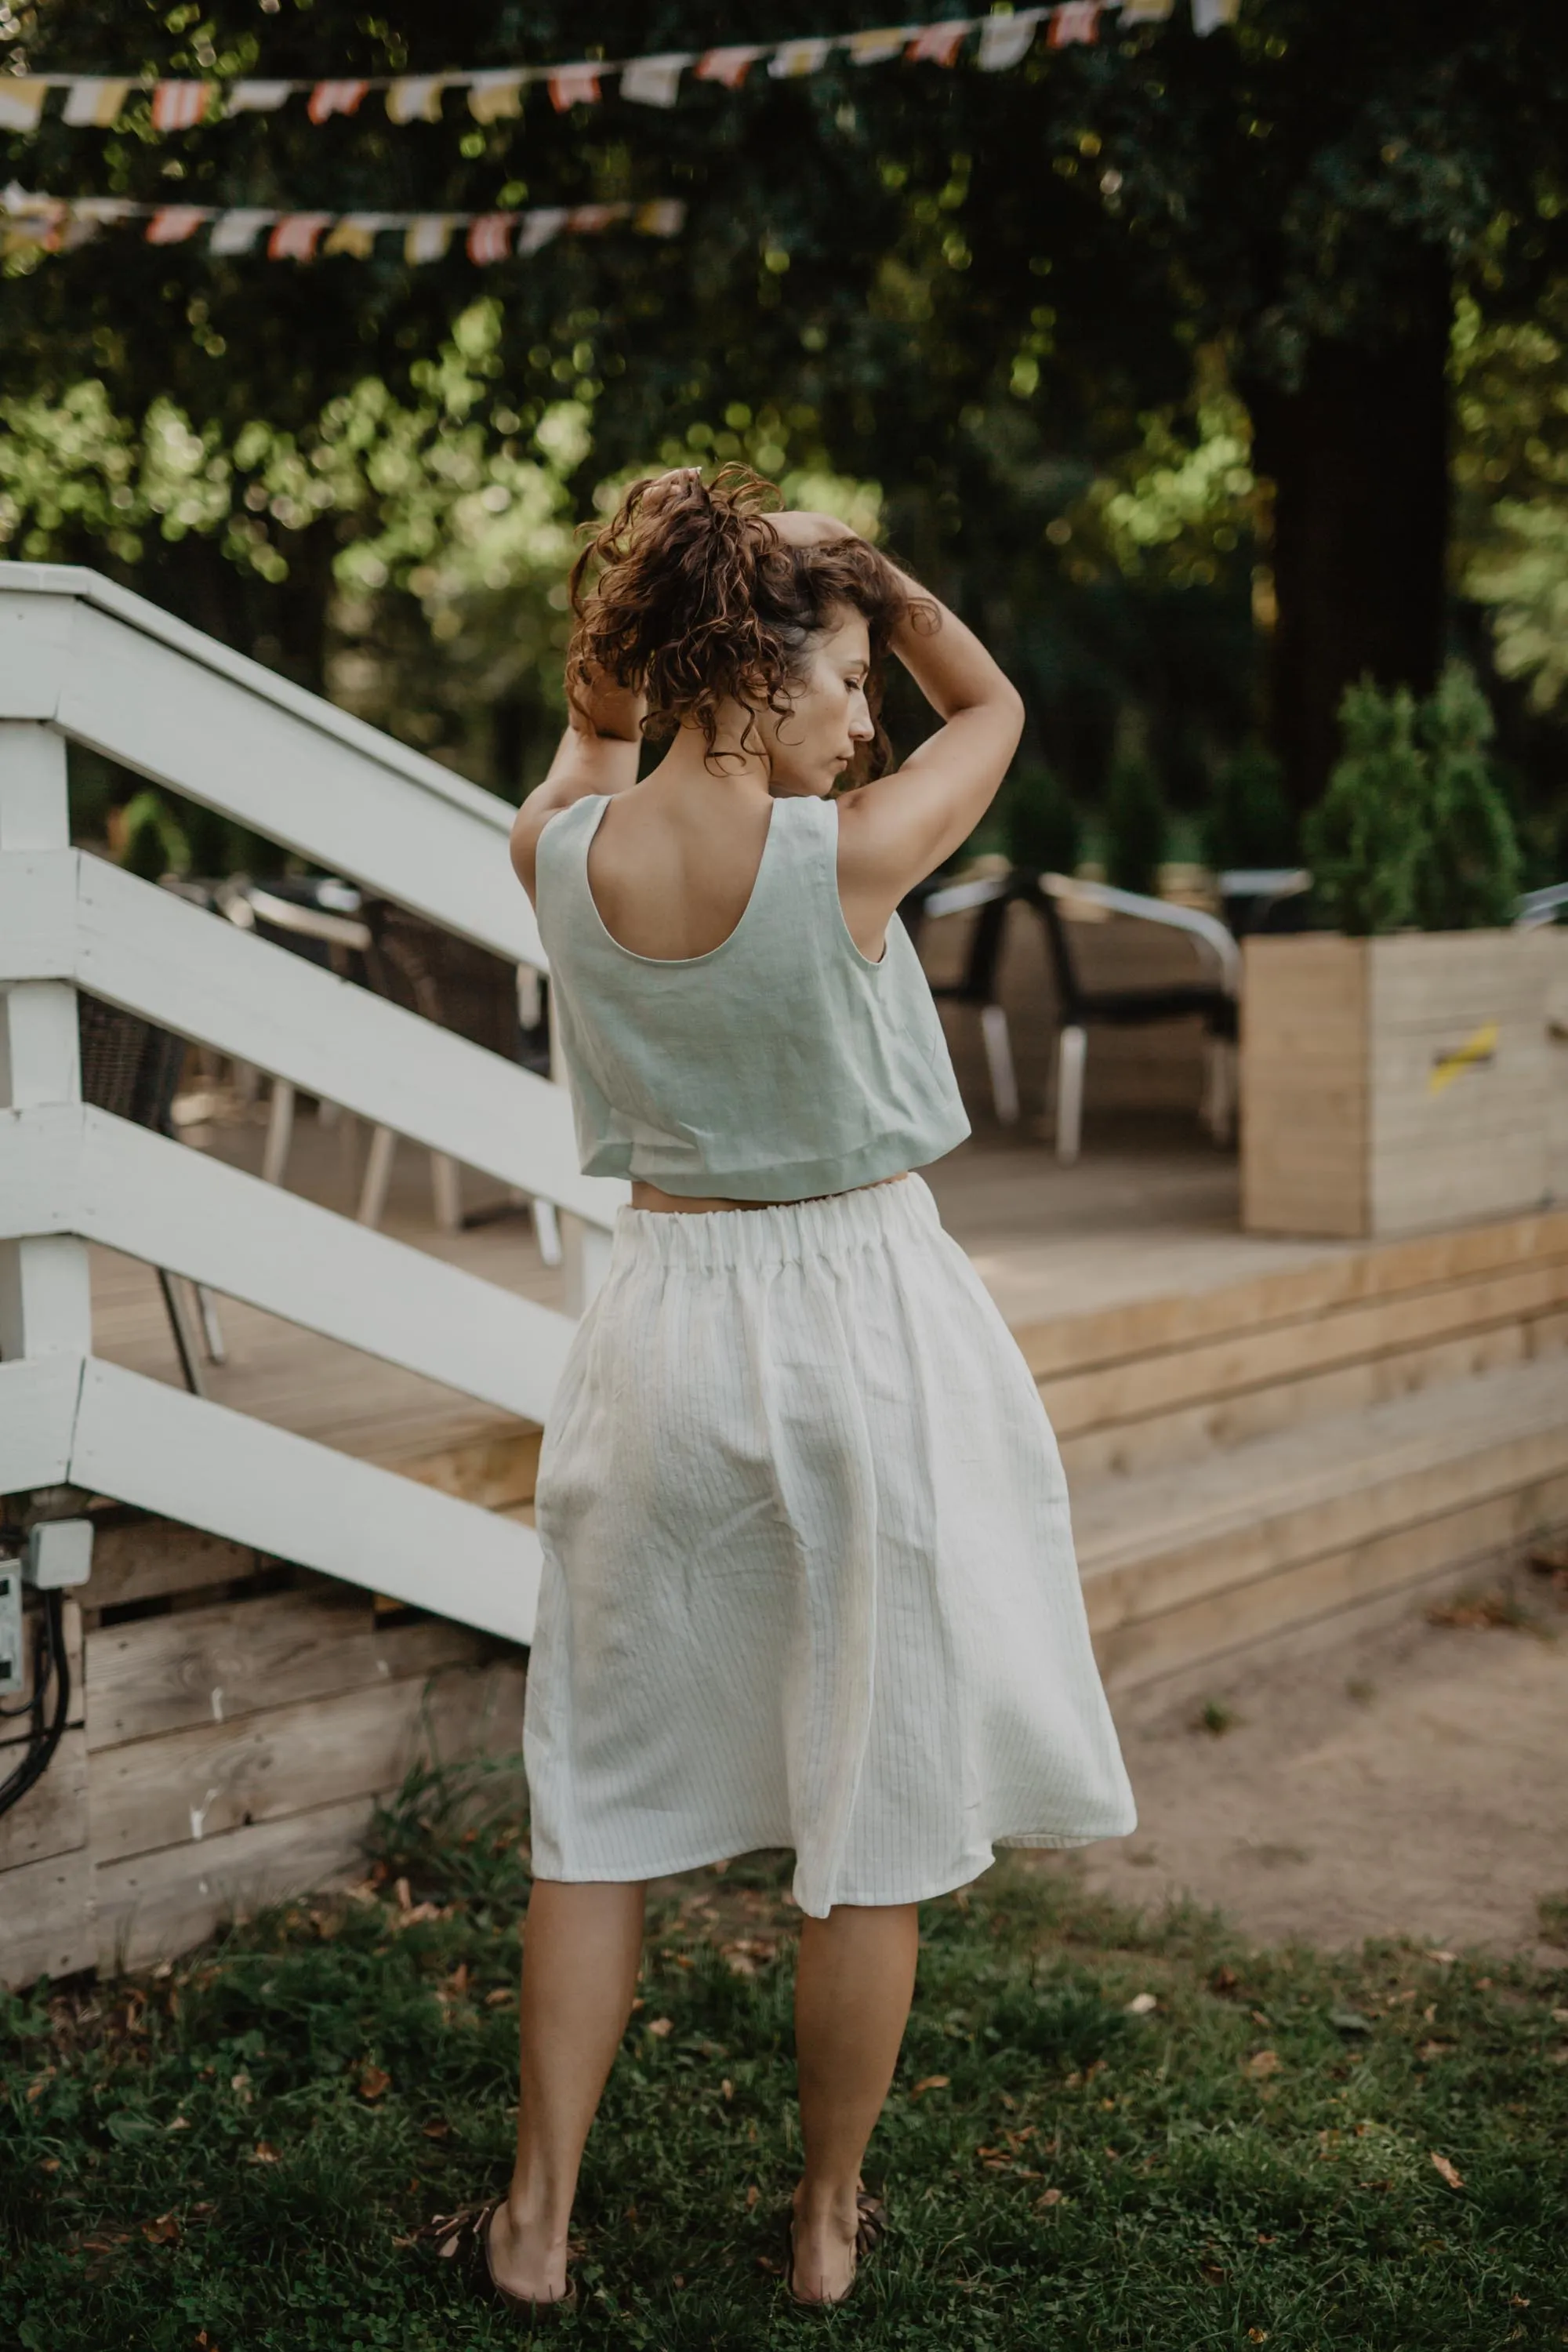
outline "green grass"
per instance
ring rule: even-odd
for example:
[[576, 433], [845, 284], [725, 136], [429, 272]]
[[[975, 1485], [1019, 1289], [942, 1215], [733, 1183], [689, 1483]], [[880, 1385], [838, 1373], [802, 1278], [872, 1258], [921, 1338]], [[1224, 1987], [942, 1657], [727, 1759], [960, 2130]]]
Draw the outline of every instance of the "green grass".
[[[1068, 1870], [1008, 1864], [971, 1895], [928, 1906], [915, 2020], [868, 2170], [888, 2184], [896, 2232], [830, 2336], [910, 2352], [1074, 2352], [1077, 2347], [1185, 2352], [1268, 2343], [1277, 2351], [1469, 2352], [1568, 2341], [1568, 1975], [1382, 1946], [1348, 1957], [1247, 1949], [1220, 1923], [1187, 1910], [1145, 1924], [1084, 1898]], [[504, 1778], [463, 1789], [427, 1780], [381, 1825], [375, 1893], [271, 1914], [168, 1970], [8, 2001], [0, 2016], [1, 2341], [38, 2352], [304, 2352], [359, 2345], [426, 2352], [515, 2342], [517, 2326], [474, 2297], [465, 2256], [443, 2261], [427, 2225], [500, 2187], [511, 2133], [516, 1921], [528, 1874]], [[791, 2074], [791, 1928], [774, 1859], [701, 1874], [655, 1918], [638, 2011], [588, 2151], [580, 2209], [584, 2311], [560, 2340], [667, 2352], [796, 2342], [802, 2323], [782, 2306], [774, 2264], [798, 2146]]]

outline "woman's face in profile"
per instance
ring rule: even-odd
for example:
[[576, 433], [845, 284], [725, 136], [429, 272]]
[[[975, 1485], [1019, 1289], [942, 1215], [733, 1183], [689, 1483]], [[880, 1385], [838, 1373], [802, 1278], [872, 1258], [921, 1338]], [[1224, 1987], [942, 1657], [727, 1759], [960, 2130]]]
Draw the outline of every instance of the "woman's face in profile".
[[862, 746], [874, 740], [875, 730], [866, 694], [870, 665], [868, 630], [863, 615], [847, 613], [812, 640], [805, 655], [802, 675], [786, 712], [760, 711], [755, 721], [771, 761], [771, 789], [776, 795], [827, 797]]

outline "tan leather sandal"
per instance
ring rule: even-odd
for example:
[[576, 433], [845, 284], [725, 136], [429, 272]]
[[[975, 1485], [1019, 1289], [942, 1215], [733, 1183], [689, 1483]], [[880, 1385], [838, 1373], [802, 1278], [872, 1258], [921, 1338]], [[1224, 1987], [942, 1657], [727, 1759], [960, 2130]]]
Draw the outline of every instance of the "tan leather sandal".
[[474, 2226], [481, 2255], [486, 2282], [491, 2294], [507, 2308], [533, 2327], [549, 2326], [577, 2311], [578, 2294], [575, 2283], [569, 2280], [563, 2295], [541, 2301], [518, 2294], [501, 2285], [495, 2276], [490, 2250], [490, 2228], [500, 2200], [483, 2210]]
[[784, 2220], [784, 2285], [788, 2307], [804, 2315], [830, 2314], [842, 2308], [853, 2295], [865, 2263], [887, 2231], [888, 2222], [885, 2200], [862, 2188], [857, 2191], [858, 2223], [855, 2242], [857, 2262], [847, 2287], [837, 2297], [804, 2297], [797, 2293], [794, 2281], [794, 2207], [788, 2208]]

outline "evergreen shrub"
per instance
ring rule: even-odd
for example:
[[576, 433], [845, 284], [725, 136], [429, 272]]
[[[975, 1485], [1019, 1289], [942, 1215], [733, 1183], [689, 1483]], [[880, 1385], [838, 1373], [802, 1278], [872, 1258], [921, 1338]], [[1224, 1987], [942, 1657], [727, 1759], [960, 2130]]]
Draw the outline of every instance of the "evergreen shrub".
[[1107, 874], [1113, 887], [1152, 896], [1157, 889], [1159, 871], [1167, 856], [1171, 817], [1152, 769], [1144, 759], [1128, 753], [1118, 760], [1112, 769], [1108, 788], [1105, 812]]

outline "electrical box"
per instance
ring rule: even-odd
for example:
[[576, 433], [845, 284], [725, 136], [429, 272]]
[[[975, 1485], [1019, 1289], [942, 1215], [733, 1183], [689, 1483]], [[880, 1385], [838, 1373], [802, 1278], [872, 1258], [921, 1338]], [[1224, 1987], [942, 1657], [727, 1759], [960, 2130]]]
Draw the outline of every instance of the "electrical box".
[[86, 1583], [90, 1574], [93, 1528], [89, 1519], [43, 1521], [33, 1526], [27, 1533], [26, 1581], [41, 1591], [67, 1589]]
[[17, 1559], [0, 1559], [0, 1696], [14, 1696], [22, 1688], [25, 1674], [22, 1600], [22, 1565]]

